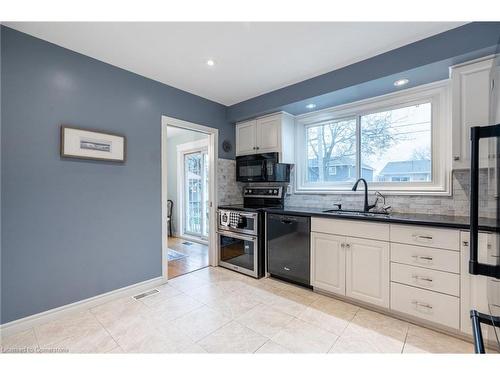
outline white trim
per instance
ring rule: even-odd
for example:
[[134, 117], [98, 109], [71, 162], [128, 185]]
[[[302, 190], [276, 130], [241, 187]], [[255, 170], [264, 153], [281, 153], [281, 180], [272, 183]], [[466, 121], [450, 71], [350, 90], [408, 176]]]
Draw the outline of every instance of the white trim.
[[167, 206], [167, 125], [201, 132], [209, 135], [208, 146], [209, 168], [209, 194], [211, 207], [209, 233], [209, 264], [216, 267], [218, 263], [218, 257], [216, 231], [216, 210], [218, 201], [217, 194], [218, 183], [217, 176], [218, 148], [218, 129], [197, 124], [165, 116], [162, 116], [161, 127], [161, 195], [162, 217], [162, 273], [164, 278], [168, 279], [167, 253], [168, 249]]
[[[184, 231], [185, 209], [185, 204], [184, 200], [185, 196], [185, 183], [184, 156], [189, 153], [201, 151], [200, 152], [206, 151], [208, 156], [208, 139], [200, 139], [200, 140], [183, 143], [176, 146], [177, 178], [177, 204], [178, 206], [176, 218], [178, 226], [178, 236], [183, 238], [188, 237], [195, 238]], [[209, 241], [204, 241], [200, 237], [199, 241], [207, 245]]]
[[450, 79], [451, 77], [452, 70], [458, 68], [476, 63], [488, 60], [493, 59], [498, 55], [495, 54], [492, 54], [478, 58], [453, 65], [452, 64], [449, 68]]
[[378, 190], [386, 194], [411, 195], [451, 195], [451, 156], [450, 85], [449, 79], [429, 84], [347, 104], [297, 116], [296, 121], [296, 171], [294, 185], [294, 194], [354, 194], [351, 190], [351, 184], [331, 184], [307, 186], [305, 180], [303, 161], [305, 158], [305, 152], [303, 142], [305, 138], [305, 128], [311, 125], [333, 120], [359, 116], [374, 111], [400, 107], [430, 101], [432, 105], [432, 144], [433, 166], [433, 182], [397, 183], [386, 184], [375, 182], [369, 184], [370, 190]]
[[150, 289], [165, 283], [164, 277], [158, 277], [144, 281], [121, 288], [95, 296], [79, 301], [52, 309], [16, 320], [6, 323], [0, 326], [0, 331], [2, 336], [9, 336], [53, 320], [61, 318], [71, 313], [90, 309], [94, 307], [122, 297], [132, 296]]

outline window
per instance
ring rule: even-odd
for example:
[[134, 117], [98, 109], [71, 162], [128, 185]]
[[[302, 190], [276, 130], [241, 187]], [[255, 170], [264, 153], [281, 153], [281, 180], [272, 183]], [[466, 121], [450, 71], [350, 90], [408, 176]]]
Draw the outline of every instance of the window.
[[[354, 171], [348, 171], [355, 168], [356, 150], [356, 119], [346, 119], [348, 120], [334, 121], [314, 126], [307, 127], [306, 133], [307, 143], [307, 182], [325, 182], [330, 181], [335, 182], [351, 180], [355, 177]], [[342, 172], [337, 174], [337, 168]], [[335, 170], [335, 173], [330, 173], [330, 171]]]
[[361, 151], [362, 175], [367, 181], [394, 182], [412, 182], [412, 176], [422, 176], [421, 181], [432, 181], [431, 129], [432, 119], [431, 103], [427, 102], [401, 108], [369, 114], [361, 116]]
[[447, 143], [451, 139], [444, 110], [446, 101], [446, 84], [433, 84], [429, 89], [420, 88], [408, 90], [380, 98], [376, 98], [299, 117], [297, 142], [299, 163], [297, 163], [297, 178], [296, 191], [327, 191], [349, 190], [357, 179], [361, 177], [367, 180], [374, 189], [390, 191], [433, 191], [448, 192], [449, 186], [447, 175], [448, 169]]

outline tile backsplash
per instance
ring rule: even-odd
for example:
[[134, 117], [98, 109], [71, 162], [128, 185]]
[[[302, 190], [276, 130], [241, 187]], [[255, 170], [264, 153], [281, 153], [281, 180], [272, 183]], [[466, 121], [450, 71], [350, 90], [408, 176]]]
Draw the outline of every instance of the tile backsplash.
[[222, 159], [220, 157], [217, 164], [218, 172], [218, 199], [219, 205], [243, 204], [243, 199], [242, 194], [243, 184], [236, 182], [236, 164], [235, 160]]
[[[454, 170], [452, 180], [452, 196], [446, 196], [402, 195], [386, 195], [386, 204], [391, 205], [393, 212], [404, 213], [439, 214], [457, 216], [468, 216], [469, 212], [469, 196], [470, 174], [469, 170]], [[362, 209], [363, 201], [363, 191], [362, 190], [355, 194], [295, 194], [289, 195], [286, 199], [286, 205], [295, 206], [322, 208], [333, 208], [333, 203], [341, 203], [345, 209]], [[488, 175], [487, 170], [481, 170], [480, 175], [480, 217], [495, 217], [496, 213], [496, 200], [491, 197], [487, 199], [487, 185]], [[373, 202], [375, 198], [373, 192], [369, 192], [369, 203]]]
[[[469, 170], [454, 170], [452, 178], [452, 196], [400, 195], [386, 195], [386, 204], [391, 205], [393, 212], [404, 213], [438, 214], [456, 216], [469, 216], [469, 196], [470, 174]], [[334, 203], [341, 203], [345, 209], [362, 209], [363, 199], [363, 193], [362, 188], [359, 192], [352, 194], [291, 194], [286, 197], [285, 204], [289, 206], [332, 209]], [[219, 204], [243, 204], [242, 191], [245, 184], [235, 182], [235, 160], [218, 159], [218, 188]], [[496, 200], [487, 194], [488, 171], [485, 169], [480, 171], [480, 216], [492, 218], [496, 217]], [[373, 192], [369, 192], [369, 203], [375, 200]]]

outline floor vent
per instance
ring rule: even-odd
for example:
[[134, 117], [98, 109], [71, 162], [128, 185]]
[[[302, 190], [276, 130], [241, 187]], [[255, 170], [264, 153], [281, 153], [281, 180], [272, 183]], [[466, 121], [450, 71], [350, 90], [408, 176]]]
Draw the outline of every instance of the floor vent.
[[182, 244], [185, 245], [190, 246], [194, 243], [190, 242], [183, 242]]
[[160, 290], [154, 289], [149, 291], [133, 296], [134, 299], [139, 300], [146, 297], [153, 295], [160, 292], [158, 291]]

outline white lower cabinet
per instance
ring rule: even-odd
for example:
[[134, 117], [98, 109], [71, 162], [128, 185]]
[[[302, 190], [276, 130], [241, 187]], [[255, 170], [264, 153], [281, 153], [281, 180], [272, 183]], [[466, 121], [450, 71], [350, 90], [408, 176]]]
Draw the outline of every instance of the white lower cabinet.
[[[468, 234], [452, 229], [435, 228], [427, 226], [373, 223], [339, 219], [313, 218], [311, 222], [311, 285], [316, 289], [329, 292], [414, 317], [419, 320], [470, 333], [468, 314], [471, 306], [483, 307], [485, 299], [483, 295], [487, 288], [481, 286], [482, 295], [476, 291], [475, 284], [470, 282], [464, 274], [467, 266], [464, 254], [467, 250]], [[480, 234], [480, 258], [486, 256], [486, 235]]]
[[439, 324], [459, 330], [460, 326], [460, 299], [456, 297], [434, 292], [393, 282], [391, 284], [391, 309]]
[[364, 239], [312, 232], [311, 237], [311, 283], [313, 287], [326, 291], [350, 297], [372, 304], [389, 308], [389, 244], [386, 242], [368, 239]]
[[[468, 271], [469, 264], [470, 252], [469, 244], [470, 236], [469, 232], [461, 232], [461, 264], [462, 268], [461, 281], [461, 330], [467, 334], [471, 334], [472, 330], [472, 326], [470, 318], [470, 312], [473, 308], [478, 311], [488, 313], [489, 309], [488, 298], [488, 277], [478, 275], [476, 276], [470, 275]], [[482, 263], [488, 263], [488, 247], [490, 247], [495, 239], [495, 235], [491, 233], [479, 233], [478, 242], [478, 260]], [[488, 331], [485, 325], [483, 325], [483, 336], [485, 340], [489, 340]]]
[[346, 296], [376, 305], [389, 308], [389, 243], [381, 241], [347, 237], [345, 246], [346, 250]]
[[345, 237], [313, 232], [311, 235], [311, 245], [312, 249], [311, 256], [311, 278], [313, 286], [322, 290], [338, 294], [345, 295], [345, 254], [344, 247]]

